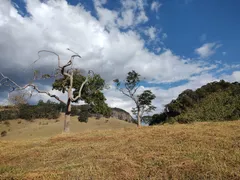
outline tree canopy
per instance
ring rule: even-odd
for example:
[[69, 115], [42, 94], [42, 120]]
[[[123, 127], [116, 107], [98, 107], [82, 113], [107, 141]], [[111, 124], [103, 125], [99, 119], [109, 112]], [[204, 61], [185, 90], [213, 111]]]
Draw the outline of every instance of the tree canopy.
[[[80, 99], [91, 106], [91, 111], [94, 113], [99, 113], [105, 115], [110, 115], [110, 113], [111, 109], [110, 109], [105, 101], [106, 101], [104, 94], [100, 91], [106, 88], [105, 80], [101, 78], [102, 77], [98, 74], [94, 74], [90, 77], [89, 77], [88, 81], [85, 85], [82, 90], [81, 97], [74, 102], [78, 102]], [[79, 70], [75, 69], [73, 75], [73, 90], [74, 88], [73, 94], [74, 98], [77, 96], [82, 83], [84, 82], [86, 78]], [[63, 77], [55, 80], [55, 81], [52, 86], [53, 86], [53, 89], [60, 91], [64, 93], [66, 92], [70, 84], [70, 79], [67, 75]]]
[[141, 93], [142, 94], [137, 95], [136, 93], [140, 86], [140, 74], [139, 74], [133, 70], [129, 72], [128, 73], [128, 74], [125, 81], [122, 83], [119, 79], [115, 79], [114, 82], [117, 88], [121, 93], [130, 98], [133, 100], [136, 106], [132, 108], [132, 113], [137, 116], [138, 126], [141, 126], [142, 116], [143, 118], [144, 113], [148, 113], [155, 110], [157, 108], [156, 107], [152, 105], [152, 100], [154, 100], [156, 96], [149, 90], [146, 90]]
[[240, 118], [240, 83], [237, 82], [233, 83], [225, 82], [224, 80], [220, 80], [222, 81], [209, 83], [194, 91], [189, 89], [184, 91], [179, 95], [177, 99], [173, 100], [165, 106], [164, 112], [158, 115], [153, 116], [151, 124], [156, 124], [167, 121], [172, 122], [187, 123], [195, 121], [209, 121], [234, 120]]

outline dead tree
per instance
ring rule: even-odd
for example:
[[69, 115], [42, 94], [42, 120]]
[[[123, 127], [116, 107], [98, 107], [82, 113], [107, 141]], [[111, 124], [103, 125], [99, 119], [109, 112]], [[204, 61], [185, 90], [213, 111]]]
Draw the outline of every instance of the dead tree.
[[[37, 85], [32, 82], [27, 84], [23, 86], [18, 85], [15, 81], [6, 76], [2, 73], [0, 72], [1, 77], [0, 82], [0, 87], [3, 86], [11, 88], [9, 93], [10, 93], [14, 91], [20, 91], [29, 89], [29, 88], [34, 91], [41, 94], [45, 94], [52, 98], [54, 98], [58, 101], [63, 103], [66, 104], [65, 118], [64, 121], [64, 132], [69, 132], [70, 130], [70, 124], [71, 104], [72, 102], [76, 102], [77, 100], [81, 99], [81, 95], [84, 85], [88, 82], [89, 78], [93, 73], [93, 71], [88, 71], [88, 75], [86, 77], [85, 81], [82, 83], [77, 96], [73, 97], [73, 77], [74, 69], [71, 67], [73, 63], [74, 58], [81, 58], [81, 56], [76, 53], [72, 55], [70, 59], [66, 64], [62, 65], [61, 62], [60, 56], [56, 53], [51, 51], [43, 50], [38, 52], [38, 54], [39, 58], [35, 61], [32, 63], [36, 63], [40, 58], [40, 53], [45, 52], [51, 53], [57, 56], [58, 60], [58, 65], [57, 72], [60, 72], [61, 75], [65, 77], [69, 78], [70, 84], [71, 85], [67, 88], [67, 102], [66, 102], [62, 100], [56, 95], [44, 90], [40, 90]], [[51, 77], [50, 75], [46, 74], [41, 77], [47, 78]], [[68, 50], [72, 51], [69, 49], [68, 49]]]

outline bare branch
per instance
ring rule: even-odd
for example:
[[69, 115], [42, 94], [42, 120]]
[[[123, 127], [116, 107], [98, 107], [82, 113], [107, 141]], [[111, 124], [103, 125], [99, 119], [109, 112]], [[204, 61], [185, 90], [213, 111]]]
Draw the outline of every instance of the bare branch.
[[[26, 85], [22, 87], [20, 86], [15, 82], [6, 76], [4, 75], [0, 72], [0, 73], [4, 78], [2, 79], [6, 79], [13, 84], [11, 85], [13, 86], [8, 85], [14, 90], [10, 91], [12, 92], [16, 90], [24, 90], [28, 87], [31, 87], [39, 93], [46, 94], [50, 97], [52, 97], [59, 101], [60, 102], [65, 103], [63, 104], [67, 104], [57, 96], [50, 93], [46, 91], [40, 90], [36, 85], [32, 84], [26, 84]], [[5, 84], [0, 84], [0, 86], [3, 85]], [[1, 79], [0, 83], [2, 81]]]
[[77, 53], [68, 48], [66, 49], [74, 53], [79, 57], [81, 58], [81, 56]]
[[3, 78], [0, 82], [0, 86], [1, 85], [2, 80], [6, 79], [8, 81], [12, 82], [16, 87], [21, 88], [19, 85], [12, 80], [6, 76], [4, 75], [0, 72], [0, 73]]
[[40, 50], [42, 51], [38, 51], [38, 59], [33, 62], [34, 65], [40, 58], [40, 53], [45, 52], [51, 53], [57, 56], [58, 58], [58, 67], [61, 68], [60, 60], [60, 56], [56, 53], [52, 51], [46, 50]]
[[75, 101], [79, 99], [80, 97], [81, 99], [81, 93], [84, 86], [88, 81], [91, 71], [92, 72], [94, 71], [89, 70], [88, 75], [85, 80], [82, 84], [79, 90], [78, 94], [79, 95], [74, 98], [72, 98], [72, 101]]

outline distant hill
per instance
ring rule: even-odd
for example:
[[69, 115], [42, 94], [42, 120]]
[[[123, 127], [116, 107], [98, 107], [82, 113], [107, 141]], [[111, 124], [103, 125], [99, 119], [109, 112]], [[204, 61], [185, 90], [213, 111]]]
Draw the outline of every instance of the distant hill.
[[[126, 111], [120, 108], [114, 107], [116, 108], [110, 108], [110, 115], [106, 116], [107, 117], [117, 118], [116, 119], [127, 121], [125, 122], [135, 123], [135, 122], [131, 115]], [[72, 115], [77, 115], [77, 116], [81, 114], [81, 110], [82, 112], [86, 110], [90, 111], [89, 112], [89, 116], [92, 117], [100, 118], [105, 116], [102, 114], [91, 112], [91, 109], [89, 105], [76, 105], [78, 106], [73, 106], [72, 111]]]
[[155, 114], [152, 118], [150, 125], [167, 122], [171, 122], [188, 123], [195, 121], [214, 121], [235, 120], [240, 119], [240, 83], [237, 82], [231, 83], [222, 80], [218, 82], [213, 82], [203, 86], [195, 91], [189, 89], [184, 91], [180, 94], [176, 100], [172, 100], [169, 104], [165, 105], [164, 113], [159, 114]]
[[112, 117], [122, 120], [133, 123], [135, 122], [131, 115], [126, 111], [122, 109], [118, 108], [114, 107], [116, 108], [111, 108], [111, 117]]

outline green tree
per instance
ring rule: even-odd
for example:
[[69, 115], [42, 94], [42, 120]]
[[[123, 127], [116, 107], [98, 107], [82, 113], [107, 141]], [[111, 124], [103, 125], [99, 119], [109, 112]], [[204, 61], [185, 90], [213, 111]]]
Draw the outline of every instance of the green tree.
[[140, 74], [139, 74], [133, 70], [130, 72], [129, 72], [124, 83], [122, 83], [118, 80], [120, 79], [115, 79], [114, 81], [117, 89], [122, 93], [133, 100], [136, 106], [137, 107], [132, 108], [132, 110], [133, 114], [137, 116], [137, 123], [139, 128], [141, 125], [142, 118], [144, 114], [144, 113], [148, 113], [153, 111], [157, 108], [156, 107], [152, 105], [152, 99], [153, 101], [156, 97], [150, 90], [146, 90], [142, 93], [138, 95], [136, 95], [137, 91], [140, 86], [139, 84], [140, 82]]
[[[92, 76], [88, 78], [88, 81], [82, 89], [81, 97], [80, 97], [73, 102], [75, 103], [79, 101], [79, 100], [83, 101], [91, 106], [91, 111], [94, 113], [99, 113], [109, 117], [111, 110], [108, 106], [106, 102], [105, 103], [106, 99], [104, 95], [101, 91], [102, 90], [107, 87], [105, 83], [105, 80], [101, 78], [102, 77], [98, 74], [93, 74]], [[72, 88], [74, 89], [73, 93], [73, 97], [76, 98], [80, 89], [81, 85], [86, 79], [86, 77], [82, 75], [80, 71], [78, 69], [74, 69], [73, 74], [73, 83]], [[52, 85], [53, 89], [60, 91], [64, 93], [66, 92], [70, 85], [70, 80], [71, 79], [66, 76], [56, 80], [55, 81]]]
[[[38, 55], [43, 52], [51, 53], [57, 57], [58, 65], [56, 72], [51, 75], [47, 74], [41, 75], [39, 70], [34, 70], [33, 79], [28, 83], [23, 86], [18, 85], [15, 81], [6, 76], [0, 72], [0, 86], [11, 87], [11, 92], [16, 91], [21, 91], [30, 88], [38, 93], [45, 94], [52, 98], [54, 98], [60, 102], [66, 104], [65, 118], [64, 123], [64, 132], [70, 132], [70, 121], [71, 107], [72, 103], [77, 102], [80, 100], [85, 100], [90, 99], [89, 95], [90, 96], [98, 91], [103, 90], [105, 82], [99, 75], [95, 75], [92, 70], [87, 72], [89, 73], [85, 76], [81, 75], [82, 76], [74, 76], [76, 69], [73, 68], [73, 61], [77, 58], [82, 58], [78, 54], [68, 49], [75, 54], [71, 56], [72, 57], [63, 65], [60, 56], [56, 53], [51, 51], [43, 50], [38, 52]], [[53, 89], [61, 90], [63, 93], [67, 92], [67, 102], [63, 101], [56, 95], [44, 90], [40, 90], [38, 86], [33, 82], [36, 80], [52, 78], [57, 78], [61, 75], [61, 78], [56, 80], [53, 85]], [[39, 58], [33, 62], [33, 64], [38, 63], [36, 62], [40, 59], [40, 55]]]

